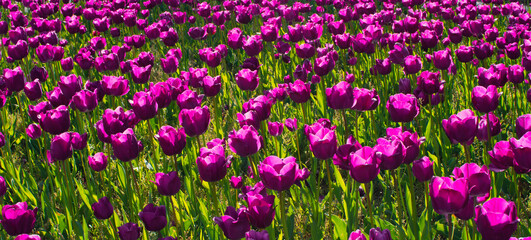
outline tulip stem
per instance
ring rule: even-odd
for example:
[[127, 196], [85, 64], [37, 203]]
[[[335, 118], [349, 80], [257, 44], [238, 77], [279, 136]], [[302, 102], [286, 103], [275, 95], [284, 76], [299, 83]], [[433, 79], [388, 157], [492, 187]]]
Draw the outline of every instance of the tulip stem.
[[471, 158], [470, 149], [469, 145], [463, 144], [464, 150], [465, 148], [466, 162], [469, 163], [471, 162]]
[[[518, 179], [519, 179], [515, 169], [516, 168], [512, 167], [512, 174], [513, 182], [515, 185], [515, 192], [517, 196], [516, 197], [516, 205], [517, 209], [521, 209], [521, 195], [519, 191], [519, 186]], [[521, 234], [521, 230], [519, 228], [518, 230], [518, 236], [522, 235]]]
[[218, 202], [219, 202], [216, 195], [216, 183], [214, 182], [209, 182], [209, 187], [211, 199], [214, 205], [214, 216], [216, 216], [220, 213], [219, 208]]
[[331, 177], [330, 165], [329, 160], [325, 160], [326, 169], [327, 171], [328, 184], [329, 190], [328, 188], [329, 194], [329, 204], [330, 202], [328, 209], [328, 219], [329, 221], [328, 230], [331, 235], [333, 234], [332, 231], [332, 223], [331, 219], [332, 217], [332, 213], [333, 199], [334, 201], [333, 194], [333, 187]]
[[113, 236], [115, 240], [117, 236], [116, 230], [115, 219], [114, 218], [114, 213], [108, 220], [110, 223], [112, 231], [110, 232], [114, 235]]
[[431, 236], [431, 211], [430, 206], [431, 204], [429, 196], [429, 181], [425, 181], [424, 183], [425, 193], [425, 205], [427, 214], [428, 224], [428, 229], [427, 227], [428, 233], [428, 239], [432, 239]]
[[417, 217], [418, 219], [417, 212], [416, 197], [414, 184], [411, 164], [408, 164], [406, 167], [409, 180], [409, 185], [412, 202], [411, 217], [412, 217], [411, 222], [410, 222], [413, 227], [412, 231], [415, 235], [416, 239], [420, 239], [419, 233], [420, 233], [417, 227], [418, 222]]
[[367, 201], [369, 215], [370, 219], [371, 227], [374, 227], [375, 225], [373, 213], [372, 209], [371, 196], [371, 182], [367, 182], [369, 183], [364, 183], [365, 192]]
[[285, 192], [281, 191], [279, 193], [279, 198], [281, 215], [281, 219], [284, 235], [286, 239], [291, 239], [289, 235], [287, 223], [286, 218], [286, 213], [284, 199], [284, 193]]
[[[398, 175], [395, 170], [390, 170], [392, 171], [391, 174], [393, 178], [395, 187], [396, 195], [398, 205], [398, 209], [399, 225], [400, 225], [403, 223], [404, 219], [403, 215], [402, 196], [401, 188], [400, 184], [397, 179], [397, 175]], [[400, 237], [400, 239], [406, 239], [406, 237], [404, 235], [404, 231], [399, 231]]]
[[172, 205], [173, 219], [174, 220], [176, 227], [178, 224], [179, 228], [178, 226], [181, 236], [184, 236], [182, 232], [182, 218], [180, 214], [180, 218], [178, 221], [177, 217], [175, 205], [173, 202], [174, 197], [171, 195], [169, 201], [170, 199], [171, 207]]
[[344, 109], [340, 112], [342, 112], [343, 119], [344, 131], [344, 142], [345, 144], [348, 138], [349, 132], [350, 129], [346, 126], [348, 126], [347, 124], [347, 120], [346, 109]]
[[143, 204], [141, 202], [141, 197], [137, 180], [136, 179], [136, 178], [132, 164], [132, 161], [129, 161], [129, 165], [131, 173], [131, 175], [133, 179], [135, 190], [137, 194], [138, 201], [139, 207], [142, 207]]

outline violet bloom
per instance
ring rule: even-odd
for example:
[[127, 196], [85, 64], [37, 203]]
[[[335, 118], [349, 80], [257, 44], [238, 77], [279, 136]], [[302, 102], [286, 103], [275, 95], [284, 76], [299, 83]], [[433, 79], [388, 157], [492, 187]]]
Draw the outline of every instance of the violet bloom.
[[119, 227], [118, 228], [118, 234], [120, 239], [123, 240], [136, 240], [140, 238], [142, 229], [136, 224], [134, 223], [125, 223], [125, 224]]
[[337, 149], [337, 138], [335, 132], [335, 127], [326, 127], [319, 123], [315, 123], [312, 125], [306, 127], [305, 132], [307, 136], [310, 143], [310, 149], [316, 158], [323, 160], [331, 158], [335, 153]]
[[159, 194], [166, 196], [171, 196], [177, 194], [181, 187], [181, 182], [178, 176], [178, 173], [174, 171], [168, 173], [164, 173], [160, 172], [155, 174], [155, 182], [154, 182], [157, 187]]
[[273, 195], [249, 194], [249, 192], [246, 196], [246, 200], [248, 204], [247, 211], [251, 225], [255, 227], [260, 229], [264, 229], [270, 226], [275, 216], [275, 196]]
[[113, 134], [111, 137], [111, 143], [115, 157], [124, 162], [128, 162], [138, 157], [139, 153], [141, 150], [141, 143], [137, 139], [134, 132], [132, 128], [128, 128], [122, 133]]
[[277, 191], [281, 192], [287, 190], [294, 184], [298, 181], [304, 180], [308, 177], [307, 170], [299, 169], [299, 165], [296, 163], [296, 159], [291, 156], [282, 159], [276, 156], [269, 156], [264, 159], [258, 166], [258, 171], [263, 183], [266, 188]]
[[298, 126], [297, 125], [297, 119], [295, 118], [287, 118], [285, 121], [285, 125], [288, 130], [292, 132], [297, 130]]
[[38, 115], [39, 124], [44, 131], [54, 135], [57, 135], [67, 131], [70, 125], [70, 117], [67, 106], [62, 105], [54, 109], [52, 109]]
[[448, 177], [434, 177], [431, 181], [429, 186], [429, 190], [433, 208], [438, 213], [445, 216], [449, 214], [454, 214], [460, 211], [464, 207], [468, 200], [469, 196], [468, 189], [467, 180], [463, 178], [456, 179], [455, 181]]
[[96, 219], [103, 220], [108, 219], [112, 216], [114, 208], [107, 197], [102, 197], [96, 202], [91, 205], [94, 215]]
[[90, 112], [94, 110], [98, 105], [98, 98], [97, 94], [91, 91], [87, 90], [81, 90], [74, 95], [72, 99], [71, 106], [76, 109], [77, 109], [82, 112]]
[[242, 188], [243, 184], [243, 180], [241, 176], [232, 176], [230, 180], [230, 184], [232, 188], [238, 189]]
[[181, 154], [183, 149], [186, 145], [186, 136], [184, 128], [181, 128], [177, 130], [171, 126], [162, 126], [159, 131], [157, 135], [155, 135], [155, 139], [157, 139], [165, 155], [171, 156]]
[[205, 76], [207, 77], [203, 78], [203, 88], [205, 96], [209, 97], [213, 97], [217, 95], [220, 92], [221, 88], [221, 76], [218, 75], [218, 76], [213, 77], [209, 76]]
[[8, 89], [13, 92], [18, 92], [23, 90], [25, 85], [26, 78], [25, 78], [23, 70], [19, 67], [15, 67], [17, 68], [11, 69], [5, 68], [3, 72], [3, 79], [7, 88]]
[[365, 235], [361, 232], [362, 231], [358, 229], [358, 230], [351, 232], [351, 234], [349, 236], [348, 240], [366, 240], [366, 239]]
[[269, 134], [275, 137], [279, 136], [282, 134], [284, 126], [284, 124], [280, 122], [268, 122], [268, 130]]
[[215, 142], [213, 143], [208, 143], [211, 145], [200, 149], [200, 156], [197, 157], [196, 162], [198, 169], [199, 174], [202, 180], [208, 182], [215, 182], [219, 181], [225, 177], [227, 173], [227, 169], [229, 165], [230, 158], [226, 158], [223, 149], [219, 149], [218, 145], [219, 146], [224, 146]]
[[210, 121], [210, 112], [208, 106], [202, 107], [198, 106], [193, 109], [182, 109], [179, 115], [179, 120], [180, 124], [184, 127], [186, 134], [191, 137], [197, 136], [205, 133], [208, 128]]
[[106, 95], [115, 96], [122, 96], [128, 93], [130, 89], [129, 88], [129, 83], [127, 79], [126, 79], [122, 76], [103, 76], [102, 79], [102, 87], [103, 91]]
[[92, 169], [97, 172], [103, 171], [107, 166], [108, 162], [108, 157], [102, 152], [98, 152], [93, 156], [89, 156], [88, 159], [88, 163], [91, 168]]
[[313, 65], [315, 74], [321, 77], [326, 75], [333, 70], [335, 66], [335, 62], [333, 58], [328, 54], [326, 55], [315, 59]]
[[373, 149], [374, 155], [378, 160], [380, 164], [380, 168], [383, 170], [393, 170], [399, 167], [403, 162], [406, 154], [406, 150], [403, 144], [399, 139], [395, 139], [389, 140], [382, 138], [377, 139], [377, 145]]
[[380, 172], [379, 164], [378, 160], [374, 156], [373, 149], [370, 147], [363, 147], [355, 152], [350, 154], [349, 158], [350, 164], [350, 176], [355, 180], [360, 183], [368, 183], [374, 179]]
[[16, 61], [25, 58], [28, 54], [29, 49], [28, 44], [26, 41], [22, 40], [18, 40], [15, 44], [11, 45], [8, 46], [7, 50], [7, 54], [11, 59]]
[[391, 235], [389, 229], [386, 229], [382, 230], [379, 228], [371, 228], [369, 234], [369, 239], [372, 240], [392, 240]]
[[480, 117], [480, 119], [478, 125], [478, 130], [476, 136], [478, 140], [483, 141], [487, 141], [487, 135], [489, 135], [489, 137], [493, 137], [498, 135], [501, 131], [501, 127], [500, 120], [493, 114], [495, 113], [488, 113], [489, 124], [489, 128], [487, 133], [487, 114]]
[[516, 231], [519, 220], [517, 215], [517, 211], [515, 203], [501, 198], [491, 198], [483, 204], [475, 208], [476, 217], [474, 218], [477, 225], [477, 229], [485, 240], [505, 239], [509, 239], [514, 232]]
[[237, 210], [233, 206], [228, 206], [225, 212], [225, 215], [220, 217], [214, 217], [213, 221], [220, 227], [224, 234], [226, 238], [233, 240], [240, 239], [246, 236], [244, 234], [250, 230], [250, 225], [247, 210], [246, 208], [241, 208]]
[[442, 119], [442, 125], [444, 130], [446, 134], [453, 144], [457, 144], [458, 143], [468, 145], [472, 144], [477, 132], [478, 118], [474, 115], [473, 111], [469, 109], [465, 109], [456, 114], [452, 115], [447, 119]]
[[350, 109], [363, 112], [364, 111], [368, 111], [376, 109], [377, 107], [380, 103], [380, 99], [375, 89], [370, 90], [368, 89], [355, 87], [354, 89], [353, 87], [353, 104]]
[[529, 132], [525, 134], [519, 139], [512, 138], [509, 140], [512, 152], [514, 153], [515, 161], [516, 164], [520, 167], [526, 169], [531, 169], [531, 133]]
[[413, 161], [412, 168], [412, 172], [413, 174], [419, 182], [424, 182], [430, 180], [433, 176], [434, 175], [433, 170], [433, 162], [427, 157], [425, 156], [419, 159], [420, 160]]
[[236, 83], [241, 90], [244, 90], [253, 91], [258, 87], [259, 83], [258, 73], [257, 70], [251, 71], [253, 70], [247, 69], [242, 69], [235, 75], [235, 79]]
[[454, 168], [453, 172], [454, 178], [463, 178], [467, 180], [468, 187], [469, 191], [469, 195], [472, 197], [483, 196], [490, 192], [491, 186], [490, 172], [487, 166], [483, 166], [481, 167], [474, 163], [466, 163], [458, 168]]
[[297, 44], [295, 45], [296, 53], [299, 58], [306, 59], [310, 58], [314, 56], [316, 51], [314, 46], [311, 44], [307, 43], [299, 45], [300, 44]]
[[37, 139], [42, 136], [42, 131], [38, 124], [32, 123], [34, 124], [30, 124], [26, 129], [26, 134], [32, 139]]
[[268, 240], [270, 239], [269, 234], [266, 229], [260, 232], [252, 230], [251, 230], [245, 233], [245, 239], [248, 240]]
[[135, 114], [139, 119], [144, 120], [148, 120], [154, 117], [155, 117], [158, 112], [158, 105], [156, 101], [154, 96], [149, 92], [139, 91], [141, 92], [136, 92], [133, 97], [133, 100], [129, 100], [129, 104], [130, 103]]
[[229, 135], [228, 143], [231, 150], [232, 151], [242, 157], [246, 157], [254, 154], [258, 152], [262, 148], [263, 144], [263, 138], [259, 134], [257, 130], [252, 126], [244, 126], [238, 131], [233, 130]]
[[26, 234], [20, 234], [22, 235], [18, 235], [14, 240], [41, 240], [41, 237], [38, 235], [34, 234], [30, 235]]
[[201, 106], [201, 103], [203, 99], [203, 95], [198, 95], [197, 92], [188, 89], [178, 95], [177, 100], [176, 98], [177, 103], [181, 109], [193, 109]]
[[27, 82], [24, 87], [24, 92], [30, 101], [35, 101], [41, 98], [42, 96], [42, 88], [40, 83], [39, 80], [35, 80], [31, 82]]
[[349, 157], [351, 153], [353, 153], [362, 148], [361, 144], [356, 140], [354, 138], [351, 134], [347, 139], [346, 143], [345, 144], [338, 147], [336, 152], [333, 157], [333, 164], [344, 170], [350, 170], [350, 164]]
[[408, 75], [411, 74], [415, 74], [419, 72], [422, 68], [422, 61], [420, 57], [415, 55], [410, 55], [404, 58], [404, 66], [403, 64], [404, 69], [404, 73]]
[[487, 113], [495, 110], [499, 103], [499, 98], [502, 94], [497, 92], [497, 87], [493, 85], [490, 85], [486, 88], [482, 86], [477, 86], [473, 88], [472, 93], [472, 103], [474, 107], [480, 112]]
[[516, 120], [516, 125], [515, 129], [517, 137], [517, 138], [521, 138], [524, 134], [530, 131], [531, 131], [531, 114], [520, 115]]
[[149, 203], [143, 209], [138, 215], [139, 215], [140, 219], [144, 224], [145, 228], [149, 231], [155, 231], [157, 232], [163, 229], [167, 224], [166, 212], [166, 208], [164, 205], [158, 206], [153, 205], [155, 204]]
[[260, 35], [254, 35], [249, 37], [243, 41], [243, 48], [248, 56], [252, 57], [257, 55], [262, 51], [263, 47], [262, 39], [261, 39]]
[[434, 65], [437, 69], [443, 70], [447, 70], [449, 68], [452, 61], [451, 54], [451, 52], [449, 48], [447, 48], [447, 49], [434, 52], [433, 55], [432, 61]]
[[354, 94], [352, 86], [348, 82], [342, 81], [330, 88], [326, 88], [326, 93], [327, 105], [333, 109], [348, 109], [353, 105], [354, 101]]
[[391, 95], [388, 101], [386, 107], [388, 110], [391, 120], [395, 122], [410, 122], [418, 115], [420, 108], [417, 100], [414, 95], [410, 94], [403, 94], [399, 94]]
[[37, 212], [37, 208], [32, 210], [28, 208], [28, 204], [25, 202], [19, 202], [14, 205], [4, 205], [2, 209], [2, 219], [0, 222], [2, 225], [4, 230], [11, 236], [16, 236], [20, 234], [27, 234], [31, 233], [34, 227], [36, 220], [35, 216]]
[[299, 103], [303, 103], [307, 102], [310, 98], [311, 91], [310, 87], [310, 83], [306, 83], [300, 80], [297, 80], [293, 83], [288, 83], [288, 87], [287, 91], [289, 96], [294, 102]]

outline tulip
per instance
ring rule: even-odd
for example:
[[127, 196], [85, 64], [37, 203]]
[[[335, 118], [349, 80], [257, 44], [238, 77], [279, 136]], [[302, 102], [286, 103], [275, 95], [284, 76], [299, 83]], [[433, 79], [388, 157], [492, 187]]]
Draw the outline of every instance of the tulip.
[[369, 234], [369, 239], [372, 240], [392, 240], [391, 235], [389, 229], [386, 229], [382, 230], [379, 228], [371, 228]]
[[267, 231], [268, 230], [264, 230], [260, 232], [259, 232], [252, 230], [251, 230], [245, 233], [245, 239], [248, 240], [268, 240], [270, 239], [269, 234]]
[[103, 153], [102, 152], [98, 152], [93, 156], [89, 156], [88, 159], [88, 163], [89, 165], [94, 171], [99, 172], [103, 170], [107, 167], [107, 161], [108, 157]]
[[265, 196], [260, 194], [247, 194], [247, 198], [246, 198], [248, 205], [247, 211], [249, 219], [250, 224], [256, 228], [261, 229], [268, 228], [266, 227], [270, 226], [275, 216], [275, 212], [274, 205], [275, 195], [269, 195]]
[[31, 139], [35, 139], [39, 138], [42, 134], [42, 131], [38, 124], [30, 124], [26, 129], [26, 133]]
[[284, 124], [279, 122], [268, 122], [268, 128], [269, 134], [275, 137], [280, 136], [282, 134], [284, 126]]
[[224, 234], [226, 238], [231, 239], [240, 239], [246, 236], [244, 234], [250, 230], [250, 224], [248, 218], [248, 214], [245, 208], [241, 208], [237, 210], [233, 206], [228, 206], [225, 212], [225, 215], [220, 217], [214, 217], [213, 221], [220, 227]]
[[258, 152], [262, 148], [263, 144], [263, 138], [259, 134], [257, 130], [252, 126], [244, 126], [237, 131], [233, 130], [233, 131], [229, 133], [229, 137], [228, 142], [231, 151], [237, 154], [242, 157], [250, 156]]
[[427, 71], [423, 71], [417, 79], [417, 86], [424, 92], [428, 94], [433, 94], [439, 92], [440, 89], [443, 82], [440, 81], [440, 73], [438, 72], [436, 73]]
[[344, 81], [342, 81], [331, 88], [327, 88], [326, 91], [327, 105], [333, 109], [347, 109], [351, 107], [354, 103], [354, 99], [353, 90], [350, 84]]
[[277, 191], [281, 192], [289, 189], [292, 185], [298, 181], [304, 180], [309, 176], [305, 176], [305, 170], [299, 169], [299, 165], [296, 163], [296, 159], [290, 156], [283, 159], [276, 156], [269, 156], [262, 161], [258, 167], [258, 171], [263, 183], [266, 188]]
[[463, 178], [467, 180], [468, 187], [469, 191], [469, 195], [472, 197], [482, 196], [488, 194], [490, 191], [491, 185], [490, 172], [487, 166], [480, 167], [474, 163], [464, 163], [461, 167], [453, 169], [453, 174], [455, 178]]
[[41, 237], [39, 235], [35, 235], [21, 234], [22, 235], [18, 235], [14, 240], [41, 240]]
[[380, 164], [380, 168], [383, 170], [393, 170], [399, 167], [403, 162], [406, 155], [406, 150], [403, 144], [400, 140], [396, 139], [392, 140], [387, 140], [380, 137], [377, 141], [377, 145], [373, 149], [374, 155], [378, 160]]
[[112, 205], [107, 197], [102, 197], [96, 202], [91, 205], [93, 211], [96, 218], [102, 220], [110, 218], [112, 215], [114, 210]]
[[103, 91], [106, 95], [117, 96], [122, 96], [128, 93], [129, 91], [129, 84], [127, 79], [126, 79], [122, 76], [116, 77], [118, 76], [103, 76], [102, 79], [102, 87]]
[[354, 139], [352, 135], [347, 138], [346, 144], [342, 145], [338, 147], [336, 152], [333, 157], [333, 164], [344, 170], [350, 170], [350, 163], [349, 158], [350, 154], [355, 152], [360, 149], [362, 147], [360, 143]]
[[334, 129], [336, 128], [330, 128], [324, 127], [317, 123], [311, 126], [311, 130], [306, 133], [310, 143], [310, 149], [316, 158], [324, 160], [331, 158], [335, 153], [337, 149], [337, 138]]
[[424, 182], [430, 180], [433, 176], [434, 175], [433, 170], [433, 162], [427, 157], [425, 156], [419, 159], [420, 160], [413, 161], [412, 170], [413, 175], [414, 175], [419, 182]]
[[140, 150], [140, 143], [137, 139], [134, 132], [132, 128], [128, 128], [122, 133], [118, 133], [111, 136], [111, 145], [113, 149], [114, 155], [120, 160], [124, 162], [128, 162], [138, 157]]
[[356, 88], [353, 88], [353, 104], [350, 108], [357, 111], [367, 111], [376, 109], [380, 102], [380, 99], [375, 89], [370, 90], [362, 88]]
[[203, 99], [203, 95], [199, 95], [194, 91], [190, 90], [186, 90], [180, 94], [177, 98], [177, 103], [181, 109], [193, 109], [196, 107], [200, 107]]
[[131, 76], [134, 83], [139, 84], [144, 84], [148, 82], [150, 78], [152, 67], [152, 65], [148, 65], [143, 67], [141, 66], [132, 66]]
[[28, 49], [28, 44], [26, 41], [22, 40], [18, 40], [14, 45], [9, 45], [7, 51], [7, 55], [14, 60], [20, 60], [24, 58], [28, 55], [29, 47]]
[[530, 131], [531, 131], [531, 114], [524, 114], [526, 115], [519, 116], [516, 120], [516, 125], [515, 130], [517, 138], [521, 138], [524, 134]]
[[118, 228], [118, 234], [120, 239], [123, 240], [136, 240], [140, 238], [141, 234], [141, 229], [137, 224], [133, 223], [125, 223], [125, 224], [119, 227]]
[[295, 45], [296, 53], [298, 57], [304, 59], [308, 59], [314, 56], [316, 51], [314, 46], [311, 44], [307, 43], [299, 45], [300, 44], [297, 44]]
[[[481, 116], [478, 125], [478, 130], [476, 136], [480, 141], [488, 141], [488, 137], [493, 137], [497, 135], [501, 132], [501, 127], [500, 120], [493, 114], [495, 113], [488, 113], [488, 114]], [[489, 123], [487, 125], [487, 115], [489, 119]], [[489, 128], [487, 131], [487, 126], [489, 126]]]
[[50, 162], [52, 163], [56, 161], [63, 161], [71, 157], [72, 157], [73, 152], [73, 148], [71, 134], [67, 132], [63, 133], [55, 136], [54, 137], [51, 142], [50, 146], [50, 150], [48, 152]]
[[204, 85], [203, 86], [204, 94], [208, 97], [213, 97], [217, 95], [220, 92], [221, 88], [221, 76], [212, 77], [210, 76], [206, 76], [203, 80]]
[[48, 74], [47, 70], [43, 67], [39, 67], [35, 66], [31, 69], [30, 74], [30, 79], [33, 81], [38, 79], [41, 82], [45, 82], [48, 78]]
[[228, 30], [227, 36], [228, 42], [227, 40], [227, 45], [233, 49], [239, 49], [243, 47], [243, 33], [241, 29], [237, 28], [234, 28], [229, 31]]
[[138, 215], [139, 215], [140, 219], [144, 224], [145, 228], [149, 231], [155, 231], [157, 232], [163, 229], [167, 225], [166, 210], [165, 206], [164, 205], [158, 206], [153, 205], [155, 204], [149, 203], [143, 209]]
[[112, 134], [120, 133], [124, 132], [127, 128], [134, 128], [136, 124], [141, 120], [137, 118], [132, 110], [125, 111], [122, 107], [119, 107], [114, 110], [110, 109], [105, 110], [102, 116], [102, 126], [107, 134], [114, 135]]
[[184, 127], [185, 132], [188, 136], [192, 137], [200, 135], [206, 132], [207, 129], [210, 122], [210, 112], [208, 106], [202, 107], [198, 106], [193, 109], [182, 109], [179, 115], [179, 120], [180, 124]]
[[178, 173], [174, 171], [168, 173], [164, 173], [160, 172], [155, 174], [155, 182], [154, 182], [157, 187], [159, 194], [166, 196], [171, 196], [177, 194], [181, 187], [181, 182], [178, 176]]
[[74, 95], [72, 99], [72, 107], [77, 109], [82, 112], [90, 112], [94, 110], [98, 105], [98, 98], [97, 94], [91, 91], [87, 90], [81, 90]]
[[408, 94], [403, 94], [399, 93], [391, 96], [388, 101], [386, 107], [388, 110], [391, 120], [395, 122], [409, 122], [413, 120], [418, 114], [420, 109], [418, 102], [414, 95]]
[[33, 229], [35, 224], [36, 218], [37, 208], [32, 210], [28, 209], [28, 204], [25, 202], [19, 202], [14, 205], [4, 205], [2, 209], [2, 219], [0, 222], [7, 233], [11, 236], [16, 236], [20, 234], [29, 234]]
[[422, 61], [420, 57], [415, 55], [410, 55], [404, 58], [404, 73], [408, 75], [418, 73], [422, 68]]
[[379, 164], [373, 153], [373, 149], [370, 147], [363, 147], [355, 152], [349, 155], [350, 167], [350, 176], [355, 180], [360, 183], [369, 183], [378, 175], [380, 171]]
[[295, 118], [287, 118], [285, 121], [285, 125], [288, 130], [292, 131], [292, 132], [297, 130], [297, 119]]
[[1, 176], [0, 177], [0, 197], [3, 197], [7, 191], [7, 187], [5, 179]]
[[530, 134], [529, 132], [525, 134], [519, 139], [512, 138], [509, 140], [512, 152], [514, 153], [515, 163], [520, 167], [526, 169], [531, 169], [531, 132]]
[[288, 83], [288, 94], [289, 96], [294, 102], [299, 103], [303, 103], [307, 102], [310, 98], [311, 89], [310, 88], [310, 83], [305, 83], [301, 80], [297, 80], [293, 83]]
[[476, 207], [475, 210], [476, 215], [475, 220], [477, 225], [477, 229], [485, 240], [504, 239], [509, 239], [514, 232], [516, 231], [519, 220], [517, 216], [517, 211], [515, 203], [501, 198], [493, 198], [481, 205]]
[[443, 70], [447, 70], [449, 67], [452, 61], [451, 54], [450, 55], [451, 52], [449, 48], [447, 48], [447, 49], [434, 52], [433, 55], [432, 61], [434, 65], [437, 69]]
[[23, 70], [19, 67], [15, 67], [17, 68], [11, 69], [5, 68], [3, 72], [3, 79], [5, 82], [6, 87], [11, 91], [14, 92], [18, 92], [23, 90], [25, 85], [26, 78], [25, 78]]
[[155, 137], [159, 142], [159, 143], [165, 155], [171, 156], [175, 155], [180, 154], [186, 145], [186, 135], [183, 127], [178, 130], [170, 126], [162, 126], [158, 133]]
[[358, 229], [358, 230], [351, 232], [351, 234], [349, 236], [348, 240], [366, 240], [366, 239], [365, 235], [361, 232], [362, 231]]
[[262, 50], [263, 49], [263, 45], [262, 40], [260, 35], [254, 35], [249, 37], [243, 41], [243, 48], [246, 54], [251, 57], [258, 55]]
[[463, 46], [463, 45], [454, 51], [457, 57], [457, 59], [461, 62], [466, 63], [472, 61], [474, 58], [473, 47], [471, 46]]
[[326, 55], [315, 59], [314, 62], [313, 67], [314, 65], [314, 71], [318, 76], [322, 77], [326, 75], [331, 71], [333, 70], [335, 66], [335, 62], [333, 58], [328, 54]]
[[243, 183], [242, 178], [241, 176], [232, 176], [230, 180], [230, 184], [232, 188], [239, 189], [243, 187]]
[[139, 91], [141, 92], [136, 92], [133, 97], [133, 100], [128, 100], [131, 105], [136, 116], [140, 119], [144, 120], [148, 120], [156, 116], [156, 115], [158, 111], [158, 105], [156, 101], [154, 96], [149, 92]]
[[224, 155], [216, 154], [202, 154], [196, 159], [196, 163], [198, 167], [199, 174], [202, 180], [208, 182], [216, 182], [222, 179], [226, 176], [229, 160]]
[[469, 109], [465, 109], [447, 119], [442, 119], [442, 125], [444, 130], [446, 134], [453, 144], [460, 143], [466, 145], [470, 145], [473, 141], [477, 131], [478, 119], [474, 115], [473, 111]]
[[236, 82], [239, 88], [242, 90], [254, 91], [257, 87], [259, 84], [258, 72], [257, 71], [253, 71], [249, 69], [243, 69], [239, 71], [235, 77]]
[[469, 191], [466, 179], [462, 178], [456, 179], [455, 181], [448, 177], [434, 177], [431, 181], [429, 187], [429, 191], [433, 207], [436, 212], [442, 215], [454, 214], [460, 211], [464, 207], [468, 200], [469, 196]]
[[475, 109], [481, 112], [486, 113], [493, 111], [497, 108], [501, 94], [497, 92], [497, 86], [491, 85], [486, 88], [482, 86], [477, 86], [473, 88], [472, 93], [472, 103]]

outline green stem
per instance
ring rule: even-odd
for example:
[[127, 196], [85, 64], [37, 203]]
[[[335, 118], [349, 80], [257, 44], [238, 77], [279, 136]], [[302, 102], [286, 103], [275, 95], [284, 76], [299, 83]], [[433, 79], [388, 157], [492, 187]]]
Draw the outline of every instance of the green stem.
[[417, 214], [416, 197], [414, 184], [412, 171], [411, 168], [411, 164], [407, 165], [406, 167], [409, 180], [409, 185], [412, 202], [412, 211], [411, 216], [412, 218], [410, 223], [414, 228], [412, 230], [416, 238], [416, 239], [420, 239], [419, 232], [417, 226], [418, 222], [417, 218], [418, 218]]
[[216, 216], [220, 213], [219, 208], [219, 200], [216, 195], [216, 183], [214, 182], [209, 182], [209, 186], [210, 192], [211, 201], [213, 202], [214, 206], [214, 216]]
[[[396, 197], [397, 199], [398, 207], [398, 211], [399, 225], [401, 225], [404, 221], [403, 213], [402, 192], [400, 184], [397, 179], [397, 172], [394, 170], [392, 170], [391, 174], [393, 178], [394, 182], [395, 191], [397, 195]], [[400, 235], [400, 239], [406, 239], [406, 237], [404, 235], [403, 231], [399, 231]]]
[[365, 191], [367, 202], [367, 206], [369, 214], [370, 219], [371, 227], [375, 226], [374, 218], [372, 209], [371, 196], [371, 182], [369, 182], [364, 184]]
[[329, 160], [325, 160], [326, 169], [327, 171], [328, 184], [329, 190], [328, 188], [329, 194], [329, 203], [330, 203], [328, 207], [328, 230], [331, 236], [333, 234], [332, 231], [332, 220], [331, 222], [332, 214], [333, 202], [334, 198], [333, 193], [333, 187], [331, 178], [331, 174]]
[[431, 212], [432, 214], [431, 208], [431, 204], [429, 196], [429, 182], [427, 181], [424, 182], [425, 192], [425, 205], [427, 214], [428, 224], [427, 231], [428, 229], [428, 239], [432, 239], [431, 236]]
[[284, 192], [282, 191], [280, 192], [279, 193], [279, 197], [281, 216], [281, 220], [284, 234], [282, 235], [286, 236], [286, 239], [291, 239], [289, 235], [287, 223], [286, 218], [286, 212], [284, 200]]
[[471, 158], [470, 147], [469, 145], [463, 144], [464, 150], [465, 148], [466, 162], [469, 163], [471, 162]]
[[142, 200], [138, 184], [138, 182], [135, 175], [132, 163], [132, 161], [129, 161], [129, 165], [132, 179], [133, 179], [135, 190], [137, 194], [138, 201], [139, 207], [143, 207], [143, 205]]

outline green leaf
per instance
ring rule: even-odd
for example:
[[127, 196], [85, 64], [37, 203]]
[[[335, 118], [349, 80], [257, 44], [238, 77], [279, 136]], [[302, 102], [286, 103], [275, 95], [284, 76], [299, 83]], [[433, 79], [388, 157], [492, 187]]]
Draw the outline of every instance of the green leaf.
[[74, 179], [75, 184], [76, 182], [77, 189], [83, 201], [89, 209], [91, 209], [91, 205], [89, 200], [87, 196], [85, 191], [86, 191], [77, 180]]
[[331, 219], [334, 225], [334, 239], [340, 239], [338, 240], [346, 239], [348, 238], [348, 234], [346, 229], [347, 225], [345, 221], [337, 216], [335, 215], [333, 215]]

